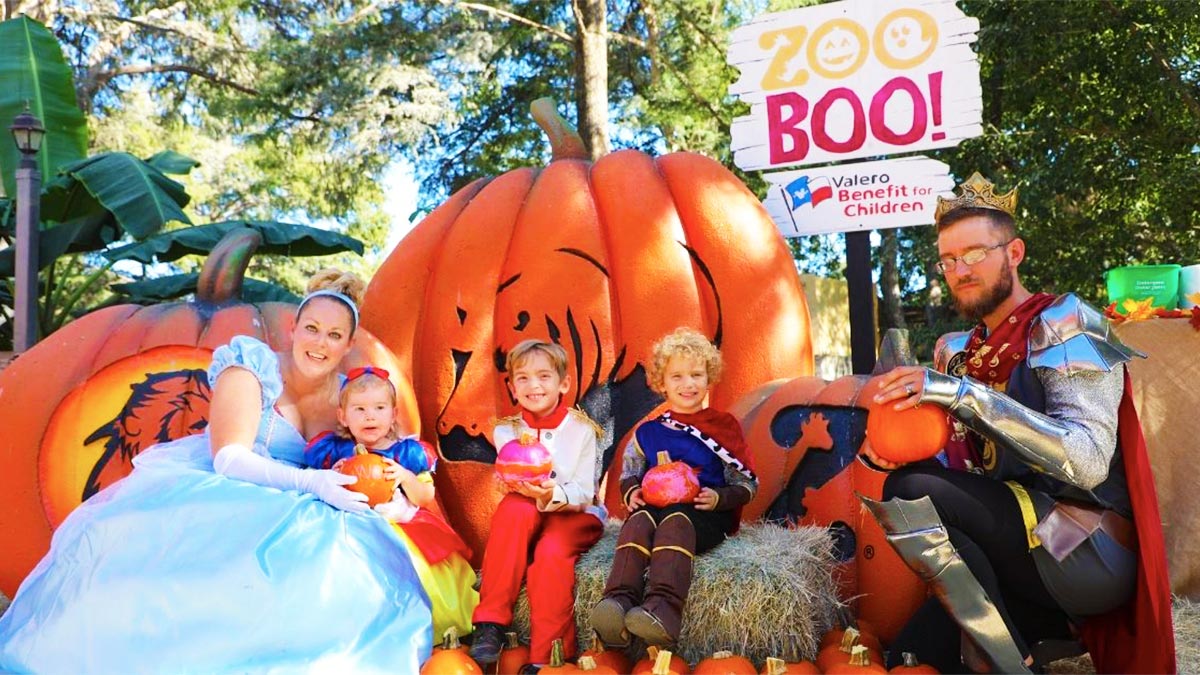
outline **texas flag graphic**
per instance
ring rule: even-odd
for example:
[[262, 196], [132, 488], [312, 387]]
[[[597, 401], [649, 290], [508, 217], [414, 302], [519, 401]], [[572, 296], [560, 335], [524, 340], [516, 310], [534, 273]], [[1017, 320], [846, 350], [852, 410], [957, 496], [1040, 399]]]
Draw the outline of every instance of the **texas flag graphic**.
[[799, 177], [787, 184], [784, 190], [791, 210], [795, 211], [805, 204], [809, 204], [814, 208], [827, 199], [832, 198], [833, 194], [832, 187], [828, 179], [824, 177], [811, 178], [805, 175]]

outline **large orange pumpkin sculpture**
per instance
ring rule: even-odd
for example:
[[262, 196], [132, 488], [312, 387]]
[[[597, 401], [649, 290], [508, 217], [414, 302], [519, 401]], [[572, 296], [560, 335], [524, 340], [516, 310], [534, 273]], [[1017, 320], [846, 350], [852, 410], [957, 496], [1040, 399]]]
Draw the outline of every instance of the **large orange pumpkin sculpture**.
[[[286, 303], [247, 304], [239, 301], [244, 271], [262, 236], [256, 231], [248, 229], [231, 232], [215, 248], [204, 265], [195, 301], [148, 306], [120, 305], [93, 312], [64, 327], [18, 357], [0, 373], [0, 505], [0, 536], [5, 550], [0, 559], [0, 591], [11, 597], [22, 579], [47, 550], [53, 529], [83, 500], [129, 473], [134, 456], [156, 443], [199, 432], [206, 426], [210, 390], [206, 373], [212, 350], [240, 334], [255, 336], [280, 351], [289, 348], [296, 306]], [[396, 358], [375, 338], [363, 330], [357, 334], [356, 347], [345, 359], [346, 368], [371, 362], [399, 374]], [[405, 429], [420, 430], [413, 391], [403, 375], [392, 375], [398, 391], [398, 415]]]
[[879, 500], [887, 473], [875, 470], [856, 458], [866, 443], [867, 406], [878, 389], [877, 380], [862, 376], [849, 376], [830, 382], [814, 377], [800, 377], [781, 383], [768, 383], [732, 408], [740, 417], [748, 444], [756, 449], [757, 473], [761, 484], [755, 499], [745, 508], [744, 517], [761, 517], [832, 528], [840, 563], [836, 570], [841, 596], [851, 602], [858, 618], [869, 622], [885, 642], [892, 640], [925, 597], [925, 586], [892, 550], [877, 523], [859, 502], [856, 492]]
[[601, 446], [610, 463], [618, 440], [660, 400], [645, 384], [644, 361], [653, 342], [680, 325], [696, 327], [722, 347], [726, 365], [722, 382], [713, 390], [712, 405], [726, 407], [763, 382], [813, 372], [808, 310], [789, 249], [756, 197], [717, 161], [684, 151], [656, 158], [634, 150], [621, 150], [590, 162], [578, 135], [557, 116], [553, 102], [545, 98], [533, 104], [534, 115], [551, 139], [553, 159], [544, 169], [522, 168], [465, 186], [423, 220], [396, 248], [371, 280], [363, 306], [363, 323], [401, 357], [416, 389], [426, 441], [436, 441], [443, 460], [435, 477], [453, 526], [477, 552], [481, 551], [500, 489], [486, 490], [496, 453], [489, 437], [494, 420], [517, 410], [504, 384], [505, 352], [526, 338], [550, 339], [566, 348], [571, 386], [565, 402], [585, 408], [607, 432]]

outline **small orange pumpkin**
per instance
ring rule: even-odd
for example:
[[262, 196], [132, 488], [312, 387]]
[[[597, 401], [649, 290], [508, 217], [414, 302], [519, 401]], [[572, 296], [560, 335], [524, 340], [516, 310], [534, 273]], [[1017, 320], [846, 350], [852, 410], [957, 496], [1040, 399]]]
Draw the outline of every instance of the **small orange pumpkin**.
[[522, 667], [530, 661], [530, 647], [520, 644], [517, 632], [506, 632], [506, 640], [496, 664], [495, 675], [517, 675]]
[[605, 665], [610, 667], [618, 673], [626, 673], [631, 672], [631, 661], [623, 651], [607, 649], [599, 637], [594, 635], [592, 640], [591, 647], [582, 653], [580, 660], [584, 657], [592, 657], [598, 665]]
[[[206, 425], [211, 390], [206, 375], [213, 350], [237, 335], [252, 335], [280, 353], [289, 349], [297, 305], [279, 302], [247, 303], [240, 301], [245, 271], [262, 239], [260, 232], [248, 228], [231, 231], [215, 246], [203, 265], [194, 300], [145, 306], [125, 304], [108, 307], [87, 314], [43, 339], [0, 372], [0, 509], [0, 531], [4, 532], [4, 553], [0, 557], [0, 591], [12, 598], [19, 584], [48, 549], [53, 530], [84, 499], [130, 473], [134, 457], [153, 444], [200, 432]], [[420, 432], [416, 399], [397, 358], [366, 330], [360, 329], [342, 367], [376, 364], [390, 371], [397, 390], [397, 417], [405, 431]]]
[[420, 671], [421, 675], [484, 675], [481, 667], [470, 657], [468, 648], [460, 642], [456, 627], [450, 627], [444, 633], [442, 646], [434, 648], [430, 657], [422, 667]]
[[907, 463], [927, 459], [934, 456], [945, 447], [950, 435], [950, 427], [946, 411], [939, 406], [930, 404], [897, 411], [893, 407], [897, 402], [890, 401], [882, 404], [871, 403], [867, 423], [867, 437], [874, 452], [882, 459], [897, 463]]
[[699, 661], [693, 671], [693, 675], [757, 675], [757, 671], [751, 661], [743, 656], [737, 655], [730, 651], [716, 651], [711, 656]]
[[834, 665], [848, 662], [856, 647], [861, 647], [868, 652], [868, 655], [878, 661], [882, 660], [881, 653], [873, 649], [861, 644], [861, 635], [858, 630], [852, 627], [847, 627], [843, 633], [840, 643], [828, 645], [820, 650], [815, 661], [818, 668], [823, 672], [829, 672]]
[[652, 506], [661, 508], [675, 504], [691, 503], [700, 492], [700, 487], [695, 468], [681, 461], [671, 461], [668, 451], [659, 451], [657, 455], [657, 464], [647, 471], [641, 480], [642, 499]]
[[813, 662], [805, 660], [796, 662], [787, 662], [782, 659], [774, 657], [768, 657], [760, 675], [820, 675], [821, 672]]
[[339, 465], [338, 471], [343, 474], [356, 477], [357, 481], [346, 486], [350, 490], [366, 495], [370, 507], [392, 500], [396, 485], [384, 475], [388, 465], [382, 456], [368, 451], [363, 444], [356, 444], [354, 455]]
[[647, 648], [647, 656], [636, 663], [631, 671], [633, 675], [662, 675], [655, 669], [663, 654], [668, 654], [664, 668], [675, 675], [690, 675], [690, 668], [685, 660], [667, 650], [661, 650], [657, 647], [651, 646]]
[[579, 672], [590, 673], [594, 675], [619, 675], [621, 672], [606, 664], [598, 664], [594, 657], [586, 655], [579, 657], [577, 664]]
[[908, 652], [902, 652], [902, 663], [890, 669], [888, 673], [900, 673], [910, 675], [938, 675], [940, 671], [933, 667], [927, 664], [920, 663], [915, 654]]
[[865, 673], [887, 673], [886, 669], [879, 663], [879, 657], [873, 658], [867, 648], [861, 645], [855, 645], [846, 661], [832, 664], [829, 668], [823, 671], [827, 675], [859, 675]]
[[563, 640], [559, 639], [552, 641], [550, 661], [538, 671], [540, 675], [553, 675], [574, 674], [580, 672], [578, 667], [565, 661]]

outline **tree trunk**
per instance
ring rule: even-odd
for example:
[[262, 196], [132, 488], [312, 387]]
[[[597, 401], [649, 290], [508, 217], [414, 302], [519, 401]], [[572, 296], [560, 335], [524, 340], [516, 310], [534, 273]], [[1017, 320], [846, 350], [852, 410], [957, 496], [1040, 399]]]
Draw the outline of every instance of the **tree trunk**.
[[608, 95], [607, 26], [607, 12], [605, 0], [572, 0], [572, 8], [577, 27], [575, 38], [576, 64], [576, 102], [578, 113], [578, 130], [593, 161], [609, 152], [609, 142], [607, 130]]
[[881, 259], [880, 289], [882, 294], [882, 302], [884, 314], [884, 327], [906, 329], [906, 324], [903, 314], [900, 292], [898, 257], [898, 237], [895, 229], [885, 229], [880, 231], [882, 242], [880, 255]]

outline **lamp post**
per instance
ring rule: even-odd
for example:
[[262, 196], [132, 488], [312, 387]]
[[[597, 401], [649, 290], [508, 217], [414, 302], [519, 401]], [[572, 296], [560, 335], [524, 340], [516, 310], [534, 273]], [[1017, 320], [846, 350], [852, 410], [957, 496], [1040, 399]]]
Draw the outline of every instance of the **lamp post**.
[[20, 153], [20, 160], [16, 171], [17, 205], [14, 316], [13, 349], [16, 354], [25, 351], [37, 342], [38, 253], [39, 241], [39, 195], [41, 178], [36, 159], [45, 131], [40, 121], [27, 108], [15, 118], [10, 128]]

